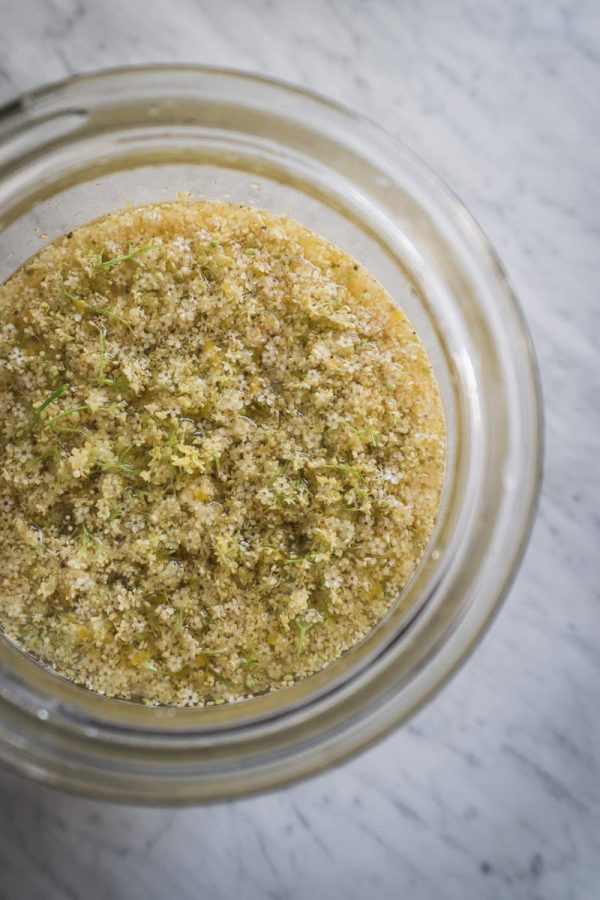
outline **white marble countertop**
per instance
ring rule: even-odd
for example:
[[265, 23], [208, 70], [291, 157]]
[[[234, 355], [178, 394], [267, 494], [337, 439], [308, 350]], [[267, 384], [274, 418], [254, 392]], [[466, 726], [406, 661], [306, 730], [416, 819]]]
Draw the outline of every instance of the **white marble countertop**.
[[600, 284], [600, 6], [597, 0], [475, 0], [404, 2], [397, 0], [305, 0], [299, 3], [270, 0], [84, 2], [77, 0], [0, 0], [0, 100], [70, 73], [119, 64], [182, 61], [224, 65], [268, 73], [314, 88], [368, 114], [423, 156], [458, 192], [496, 245], [523, 303], [538, 351], [546, 399], [547, 453], [542, 504], [529, 552], [503, 611], [480, 647], [452, 682], [406, 727], [353, 762], [307, 783], [272, 795], [205, 809], [153, 810], [99, 804], [49, 791], [4, 771], [0, 775], [0, 900], [198, 900], [327, 898], [331, 900], [409, 897], [413, 900], [592, 900], [600, 895], [600, 707], [598, 288]]

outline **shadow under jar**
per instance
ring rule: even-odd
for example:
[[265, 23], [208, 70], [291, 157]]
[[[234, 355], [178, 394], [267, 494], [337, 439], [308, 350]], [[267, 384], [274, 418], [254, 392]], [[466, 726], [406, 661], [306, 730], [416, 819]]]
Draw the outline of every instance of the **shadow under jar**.
[[262, 791], [315, 773], [367, 747], [412, 714], [450, 675], [478, 640], [506, 592], [525, 548], [539, 488], [541, 451], [540, 398], [534, 357], [522, 316], [494, 252], [463, 207], [413, 155], [367, 121], [319, 97], [274, 81], [216, 69], [158, 67], [117, 70], [74, 79], [25, 97], [0, 112], [0, 282], [6, 279], [23, 261], [59, 235], [126, 204], [146, 204], [174, 198], [180, 190], [196, 198], [237, 202], [289, 215], [360, 260], [404, 310], [424, 341], [440, 386], [447, 424], [446, 482], [436, 529], [420, 567], [386, 616], [363, 641], [319, 673], [287, 689], [239, 703], [193, 710], [147, 706], [100, 697], [61, 678], [0, 636], [0, 758], [40, 781], [99, 797], [140, 802], [203, 802]]

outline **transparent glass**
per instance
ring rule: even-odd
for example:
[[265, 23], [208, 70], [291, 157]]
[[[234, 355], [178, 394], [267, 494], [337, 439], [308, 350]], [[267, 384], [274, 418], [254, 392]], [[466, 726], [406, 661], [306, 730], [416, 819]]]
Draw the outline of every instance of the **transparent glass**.
[[448, 468], [440, 519], [424, 562], [387, 616], [362, 643], [319, 674], [284, 691], [232, 705], [198, 710], [147, 707], [100, 697], [58, 677], [0, 638], [0, 758], [44, 782], [100, 797], [141, 802], [201, 802], [264, 790], [315, 773], [368, 746], [408, 717], [439, 688], [470, 651], [493, 616], [516, 571], [530, 528], [540, 482], [540, 400], [534, 355], [522, 316], [496, 255], [466, 210], [421, 162], [368, 121], [317, 96], [283, 84], [237, 72], [185, 67], [121, 69], [74, 79], [24, 97], [0, 112], [0, 281], [50, 239], [116, 207], [173, 198], [180, 190], [198, 198], [225, 198], [287, 214], [329, 238], [366, 264], [415, 323], [427, 346], [441, 386], [448, 428]]

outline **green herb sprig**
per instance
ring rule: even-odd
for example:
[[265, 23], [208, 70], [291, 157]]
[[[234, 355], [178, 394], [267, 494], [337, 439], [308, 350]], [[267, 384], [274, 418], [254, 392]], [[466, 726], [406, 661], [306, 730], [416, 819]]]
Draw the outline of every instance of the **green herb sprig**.
[[303, 652], [308, 634], [317, 623], [318, 622], [306, 622], [295, 618], [292, 623], [298, 632], [298, 639], [297, 639], [295, 655], [298, 656]]
[[362, 476], [360, 472], [356, 467], [346, 464], [324, 464], [320, 466], [320, 468], [329, 470], [338, 471], [343, 474], [355, 476], [358, 480], [362, 480]]
[[100, 315], [114, 321], [118, 321], [133, 332], [133, 328], [130, 322], [122, 316], [106, 307], [88, 303], [78, 296], [73, 294], [65, 289], [62, 290], [64, 294], [75, 306], [79, 311], [86, 312], [95, 315]]
[[316, 552], [313, 551], [303, 555], [294, 557], [288, 557], [283, 560], [283, 565], [291, 565], [300, 564], [307, 561], [311, 561], [316, 557]]
[[32, 419], [28, 427], [21, 432], [19, 436], [22, 437], [32, 432], [36, 427], [40, 421], [42, 414], [47, 407], [65, 393], [68, 389], [68, 385], [63, 385], [55, 390], [39, 404], [33, 406], [33, 414]]
[[27, 468], [31, 468], [42, 463], [47, 459], [53, 458], [57, 465], [60, 463], [62, 456], [60, 448], [56, 444], [52, 444], [39, 455], [31, 459], [25, 464]]
[[242, 659], [242, 665], [247, 673], [244, 680], [244, 684], [248, 690], [252, 690], [255, 686], [256, 682], [252, 673], [257, 671], [261, 667], [261, 663], [259, 659], [255, 657], [253, 651], [250, 651], [245, 658]]
[[365, 425], [361, 428], [356, 428], [350, 423], [346, 423], [349, 429], [358, 435], [366, 435], [368, 444], [373, 447], [377, 447], [380, 438], [379, 434], [368, 421], [365, 420]]
[[98, 462], [99, 466], [106, 471], [117, 471], [131, 478], [138, 479], [140, 474], [140, 471], [136, 469], [130, 464], [125, 461], [127, 457], [134, 448], [133, 443], [120, 452], [116, 462]]
[[145, 269], [145, 264], [137, 258], [138, 256], [154, 246], [151, 242], [147, 244], [135, 249], [130, 243], [128, 253], [116, 257], [105, 259], [104, 256], [107, 251], [103, 248], [98, 255], [97, 260], [97, 266], [107, 272], [111, 269], [126, 262], [132, 262]]
[[84, 433], [82, 429], [60, 426], [58, 423], [63, 419], [80, 412], [89, 410], [88, 405], [83, 405], [79, 406], [73, 406], [63, 410], [43, 423], [44, 429], [48, 429], [66, 433]]

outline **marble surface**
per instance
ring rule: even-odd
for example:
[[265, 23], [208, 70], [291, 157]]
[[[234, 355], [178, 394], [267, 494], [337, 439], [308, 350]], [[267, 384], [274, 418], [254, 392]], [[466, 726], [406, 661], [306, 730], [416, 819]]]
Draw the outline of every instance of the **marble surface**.
[[469, 663], [411, 724], [353, 762], [312, 781], [272, 795], [209, 808], [160, 811], [105, 805], [50, 792], [4, 771], [0, 773], [0, 899], [5, 900], [130, 900], [260, 898], [410, 898], [414, 900], [592, 900], [600, 895], [600, 703], [599, 498], [598, 288], [600, 284], [600, 4], [595, 0], [405, 0], [304, 0], [303, 4], [270, 0], [82, 2], [78, 0], [0, 0], [0, 100], [7, 101], [22, 90], [77, 72], [112, 65], [159, 61], [214, 63], [268, 73], [314, 88], [365, 112], [423, 156], [461, 195], [499, 250], [526, 311], [539, 355], [546, 401], [547, 452], [543, 497], [529, 552], [501, 615]]

